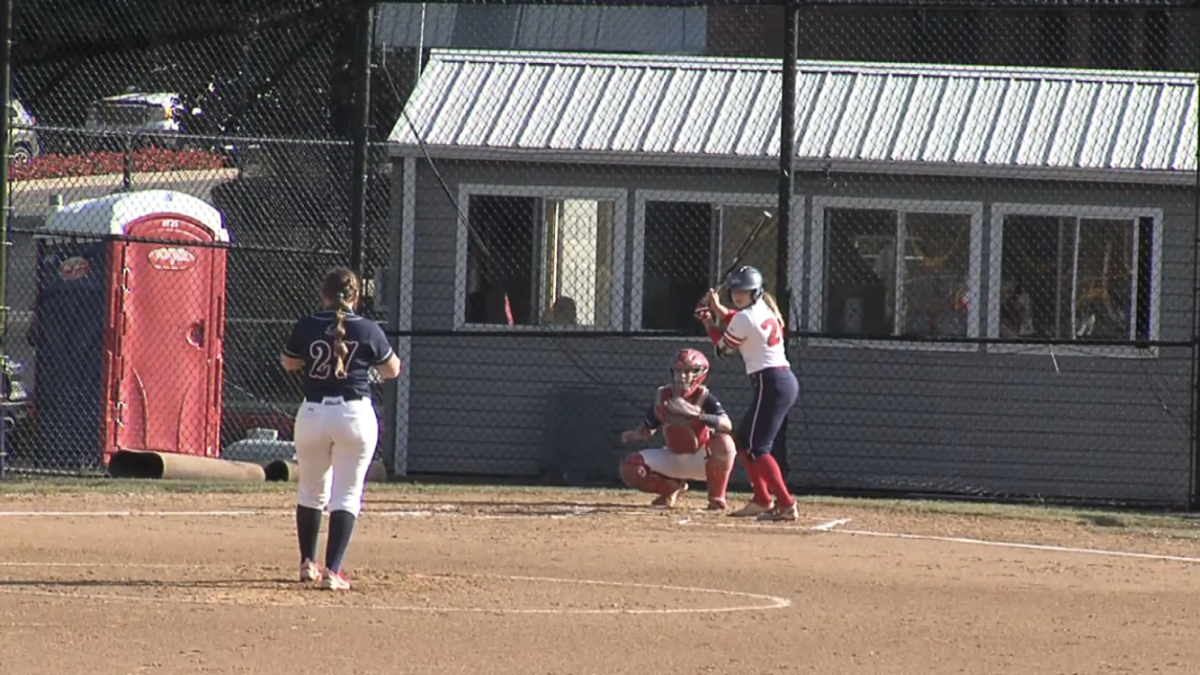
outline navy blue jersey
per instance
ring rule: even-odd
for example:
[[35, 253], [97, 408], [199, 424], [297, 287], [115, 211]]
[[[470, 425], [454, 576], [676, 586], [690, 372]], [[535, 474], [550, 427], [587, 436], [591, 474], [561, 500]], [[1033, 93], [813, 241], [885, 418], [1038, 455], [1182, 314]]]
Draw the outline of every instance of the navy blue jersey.
[[[707, 414], [723, 416], [727, 414], [722, 405], [710, 390], [705, 395], [704, 399], [699, 404], [703, 414]], [[657, 404], [648, 409], [643, 419], [646, 428], [651, 431], [657, 430], [662, 424], [657, 415]]]
[[325, 310], [302, 318], [296, 322], [283, 352], [287, 356], [303, 360], [302, 377], [305, 399], [320, 399], [326, 397], [364, 398], [369, 396], [368, 369], [388, 361], [394, 353], [378, 323], [352, 313], [346, 313], [344, 343], [348, 350], [344, 377], [337, 377], [333, 335], [336, 319], [335, 311]]

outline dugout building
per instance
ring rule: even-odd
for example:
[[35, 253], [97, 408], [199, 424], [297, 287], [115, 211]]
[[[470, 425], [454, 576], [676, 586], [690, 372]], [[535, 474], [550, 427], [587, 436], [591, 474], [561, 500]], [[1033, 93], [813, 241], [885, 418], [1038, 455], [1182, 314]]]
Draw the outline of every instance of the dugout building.
[[[790, 483], [802, 488], [1014, 495], [1185, 503], [1196, 497], [1193, 385], [1197, 222], [1197, 74], [801, 61], [797, 86], [796, 177], [785, 274], [791, 297], [789, 353], [801, 382], [801, 398], [782, 439]], [[618, 432], [634, 425], [680, 346], [707, 346], [690, 315], [694, 302], [765, 213], [768, 220], [748, 257], [777, 289], [776, 224], [781, 76], [776, 60], [435, 50], [392, 133], [394, 247], [400, 254], [385, 295], [404, 361], [393, 428], [396, 472], [533, 476], [546, 469], [546, 444], [563, 446], [615, 471]], [[710, 384], [737, 421], [751, 394], [739, 361], [715, 361]], [[614, 337], [547, 336], [567, 331], [632, 332]], [[654, 331], [693, 330], [695, 338], [663, 337]]]

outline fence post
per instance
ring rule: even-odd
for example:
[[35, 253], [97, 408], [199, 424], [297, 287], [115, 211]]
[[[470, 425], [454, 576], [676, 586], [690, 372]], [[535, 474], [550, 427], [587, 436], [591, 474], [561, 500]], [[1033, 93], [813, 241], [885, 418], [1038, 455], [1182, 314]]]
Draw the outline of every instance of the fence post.
[[373, 3], [368, 2], [361, 10], [358, 20], [357, 38], [359, 42], [354, 55], [354, 74], [355, 78], [352, 170], [350, 216], [350, 254], [349, 267], [363, 277], [363, 244], [366, 214], [367, 186], [369, 167], [370, 115], [370, 74], [373, 43]]
[[131, 191], [132, 185], [133, 161], [133, 134], [132, 132], [125, 135], [122, 176], [122, 191], [127, 192]]
[[[7, 328], [8, 322], [7, 289], [6, 285], [8, 260], [10, 211], [12, 207], [8, 169], [10, 158], [12, 130], [8, 111], [11, 99], [11, 53], [13, 0], [6, 0], [3, 4], [2, 33], [0, 37], [2, 53], [2, 83], [5, 112], [2, 129], [4, 142], [3, 158], [0, 162], [0, 235], [3, 239], [0, 243], [0, 323], [0, 354], [5, 354], [7, 350]], [[8, 434], [6, 429], [0, 427], [0, 480], [4, 477]]]
[[[1191, 413], [1190, 418], [1191, 470], [1190, 509], [1195, 510], [1200, 509], [1200, 427], [1200, 348], [1200, 146], [1197, 146], [1196, 173], [1193, 197], [1194, 204], [1193, 243], [1193, 318], [1191, 366]], [[1197, 119], [1195, 133], [1200, 134], [1200, 119]], [[1200, 62], [1195, 64], [1196, 71], [1200, 71]], [[1197, 76], [1197, 86], [1200, 87], [1200, 76]]]
[[[789, 241], [793, 222], [802, 222], [792, 218], [793, 208], [795, 149], [795, 112], [797, 77], [799, 0], [784, 0], [784, 37], [781, 82], [781, 108], [778, 184], [777, 240], [776, 263], [776, 290], [779, 294], [778, 303], [783, 320], [785, 336], [792, 314], [793, 290], [790, 281]], [[778, 452], [773, 452], [785, 478], [788, 474], [788, 451], [786, 442], [787, 434], [785, 421], [784, 430], [777, 436], [784, 441], [779, 444]]]

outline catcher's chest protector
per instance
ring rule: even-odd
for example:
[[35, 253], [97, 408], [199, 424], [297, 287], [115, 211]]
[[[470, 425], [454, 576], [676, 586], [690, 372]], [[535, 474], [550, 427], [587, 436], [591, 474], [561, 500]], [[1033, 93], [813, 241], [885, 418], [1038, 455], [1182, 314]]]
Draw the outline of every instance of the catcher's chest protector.
[[[692, 420], [684, 428], [689, 429], [695, 437], [696, 447], [678, 447], [671, 441], [677, 436], [664, 427], [664, 439], [666, 440], [668, 449], [677, 452], [693, 452], [706, 446], [710, 438], [711, 430], [705, 423], [699, 420]], [[658, 400], [655, 406], [655, 414], [659, 421], [664, 423], [664, 426], [677, 426], [666, 423], [664, 411], [666, 405], [672, 398], [672, 391], [670, 386], [663, 386], [658, 391]], [[708, 394], [707, 388], [701, 385], [689, 396], [683, 397], [689, 402], [700, 407]]]

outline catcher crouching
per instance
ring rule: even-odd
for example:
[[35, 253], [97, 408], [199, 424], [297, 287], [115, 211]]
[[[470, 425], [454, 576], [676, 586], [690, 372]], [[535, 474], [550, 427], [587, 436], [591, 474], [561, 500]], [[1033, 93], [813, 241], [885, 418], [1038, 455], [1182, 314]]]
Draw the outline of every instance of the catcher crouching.
[[675, 357], [670, 369], [671, 384], [657, 389], [655, 402], [639, 427], [623, 432], [620, 440], [625, 443], [646, 441], [662, 429], [665, 446], [637, 451], [626, 456], [620, 467], [620, 476], [629, 487], [658, 495], [651, 505], [661, 508], [672, 508], [680, 494], [688, 489], [687, 480], [706, 481], [709, 510], [727, 509], [726, 492], [736, 455], [734, 442], [731, 437], [732, 423], [718, 400], [703, 384], [709, 370], [709, 361], [700, 351], [684, 348]]

